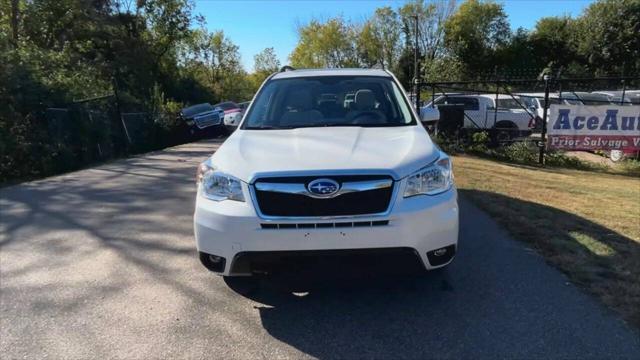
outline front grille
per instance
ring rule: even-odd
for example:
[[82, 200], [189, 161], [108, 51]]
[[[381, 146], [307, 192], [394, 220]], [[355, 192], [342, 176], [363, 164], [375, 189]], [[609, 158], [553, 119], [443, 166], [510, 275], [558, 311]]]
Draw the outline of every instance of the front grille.
[[214, 112], [203, 115], [195, 117], [194, 120], [196, 124], [197, 127], [201, 129], [207, 127], [220, 124], [221, 122], [221, 118], [219, 114], [215, 112]]
[[385, 226], [389, 224], [389, 220], [378, 220], [376, 221], [366, 221], [346, 222], [312, 223], [262, 223], [261, 226], [262, 229], [313, 229], [334, 228], [357, 227]]
[[[384, 188], [347, 193], [331, 198], [315, 198], [302, 194], [285, 193], [270, 191], [262, 191], [255, 189], [257, 205], [263, 215], [268, 216], [291, 217], [310, 217], [363, 215], [385, 213], [389, 207], [394, 186]], [[310, 182], [319, 178], [328, 178], [340, 183], [376, 180], [393, 180], [389, 175], [341, 175], [339, 176], [315, 176], [293, 177], [262, 178], [255, 181], [262, 183], [285, 183], [302, 184], [306, 187]]]

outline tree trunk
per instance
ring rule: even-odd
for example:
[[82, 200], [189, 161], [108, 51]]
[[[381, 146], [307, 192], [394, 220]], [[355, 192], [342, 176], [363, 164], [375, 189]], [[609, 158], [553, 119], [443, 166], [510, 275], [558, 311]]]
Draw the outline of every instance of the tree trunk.
[[11, 19], [12, 35], [12, 39], [15, 47], [17, 47], [19, 38], [19, 0], [11, 0]]

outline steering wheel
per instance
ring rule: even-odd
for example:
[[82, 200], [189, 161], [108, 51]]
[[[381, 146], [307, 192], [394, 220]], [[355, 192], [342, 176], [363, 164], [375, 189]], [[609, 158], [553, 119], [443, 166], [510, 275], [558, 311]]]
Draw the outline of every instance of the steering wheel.
[[373, 111], [364, 111], [355, 115], [352, 119], [352, 124], [381, 124], [385, 123], [385, 118], [382, 117], [379, 112]]

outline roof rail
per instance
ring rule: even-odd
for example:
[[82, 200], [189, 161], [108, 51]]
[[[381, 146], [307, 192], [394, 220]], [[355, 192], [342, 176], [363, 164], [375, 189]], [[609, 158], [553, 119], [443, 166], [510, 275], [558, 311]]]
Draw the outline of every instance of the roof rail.
[[279, 71], [280, 72], [284, 72], [297, 70], [291, 66], [287, 65], [283, 66]]

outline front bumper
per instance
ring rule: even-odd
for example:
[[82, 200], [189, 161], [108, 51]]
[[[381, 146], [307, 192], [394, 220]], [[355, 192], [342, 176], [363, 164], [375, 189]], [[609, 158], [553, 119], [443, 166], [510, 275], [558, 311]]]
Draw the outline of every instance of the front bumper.
[[[446, 265], [449, 261], [435, 265], [429, 261], [428, 252], [449, 246], [455, 250], [458, 239], [458, 216], [457, 192], [455, 187], [444, 193], [434, 196], [420, 195], [404, 199], [400, 191], [395, 193], [391, 210], [386, 216], [360, 216], [307, 220], [303, 218], [275, 220], [265, 220], [258, 216], [247, 193], [247, 202], [226, 201], [216, 202], [198, 195], [195, 208], [194, 225], [197, 248], [200, 253], [216, 255], [225, 259], [222, 271], [217, 271], [223, 275], [245, 275], [250, 273], [246, 266], [238, 266], [237, 258], [239, 254], [282, 251], [345, 250], [409, 248], [415, 250], [426, 269], [432, 269]], [[330, 227], [322, 227], [317, 224], [335, 224]], [[274, 223], [286, 225], [273, 228]], [[352, 223], [348, 227], [337, 223]], [[405, 184], [398, 184], [403, 189]]]

